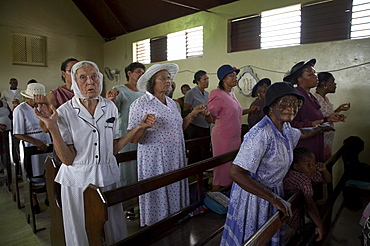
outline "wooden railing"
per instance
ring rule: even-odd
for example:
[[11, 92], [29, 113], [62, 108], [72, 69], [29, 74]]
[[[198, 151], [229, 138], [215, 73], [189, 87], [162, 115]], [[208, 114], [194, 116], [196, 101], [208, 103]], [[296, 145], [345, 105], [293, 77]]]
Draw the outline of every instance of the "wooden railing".
[[[51, 241], [52, 245], [64, 245], [64, 232], [63, 227], [61, 207], [60, 194], [60, 185], [54, 181], [59, 167], [55, 165], [55, 164], [52, 158], [48, 158], [45, 165], [46, 171], [47, 190], [50, 203], [51, 219], [51, 224], [50, 233]], [[197, 146], [201, 146], [201, 150], [202, 156], [205, 156], [207, 151], [209, 151], [209, 148], [211, 140], [210, 137], [204, 137], [200, 138], [185, 141], [186, 149]], [[137, 158], [137, 151], [129, 151], [131, 152], [121, 153], [116, 155], [117, 162], [119, 163], [138, 159]], [[202, 171], [194, 172], [194, 175], [199, 174], [200, 175]], [[198, 193], [200, 197], [204, 197], [204, 193]], [[129, 206], [133, 206], [128, 201]], [[126, 201], [130, 200], [130, 198], [127, 198]], [[128, 203], [124, 202], [124, 206]], [[130, 186], [128, 190], [130, 192]], [[202, 184], [204, 182], [199, 182]]]
[[178, 221], [182, 219], [197, 208], [202, 205], [204, 197], [203, 172], [211, 168], [233, 160], [239, 150], [235, 150], [226, 154], [204, 160], [182, 168], [147, 179], [138, 182], [133, 184], [105, 192], [101, 192], [98, 187], [91, 185], [84, 191], [86, 229], [89, 241], [93, 245], [103, 245], [104, 241], [104, 235], [103, 226], [107, 218], [107, 209], [108, 207], [125, 201], [156, 189], [187, 178], [195, 175], [197, 178], [197, 185], [198, 197], [197, 201], [173, 215], [151, 226], [146, 227], [140, 231], [118, 243], [117, 245], [146, 245], [157, 236], [176, 225]]
[[[328, 171], [332, 174], [333, 166], [337, 163], [340, 158], [342, 158], [345, 166], [344, 172], [334, 189], [332, 183], [328, 183], [328, 197], [326, 201], [319, 211], [321, 218], [325, 225], [330, 225], [331, 215], [334, 203], [345, 186], [346, 181], [350, 178], [349, 174], [348, 167], [358, 165], [358, 155], [363, 149], [363, 141], [358, 137], [350, 137], [345, 140], [341, 148], [325, 163]], [[266, 245], [271, 239], [274, 234], [280, 229], [283, 224], [281, 220], [281, 212], [277, 212], [252, 236], [244, 243], [244, 246], [261, 245]], [[313, 235], [314, 235], [315, 225], [313, 224], [304, 232], [298, 245], [305, 245], [314, 240]], [[292, 210], [296, 209], [296, 206], [302, 206], [304, 205], [302, 197], [296, 194], [288, 200], [292, 203]]]

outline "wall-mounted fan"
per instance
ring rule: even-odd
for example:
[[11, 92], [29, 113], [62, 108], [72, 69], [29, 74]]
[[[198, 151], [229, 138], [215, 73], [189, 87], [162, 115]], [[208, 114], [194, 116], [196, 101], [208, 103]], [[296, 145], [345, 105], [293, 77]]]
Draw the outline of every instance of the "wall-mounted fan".
[[118, 84], [120, 81], [119, 71], [114, 69], [112, 71], [109, 67], [105, 67], [104, 70], [105, 73], [109, 80], [113, 81], [115, 77], [117, 81]]

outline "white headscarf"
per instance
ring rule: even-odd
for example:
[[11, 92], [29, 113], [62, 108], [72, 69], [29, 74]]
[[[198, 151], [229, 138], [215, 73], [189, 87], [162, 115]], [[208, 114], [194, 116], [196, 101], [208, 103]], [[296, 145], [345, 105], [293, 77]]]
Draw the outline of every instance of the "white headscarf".
[[[80, 98], [85, 100], [89, 100], [98, 99], [98, 98], [102, 92], [103, 76], [102, 72], [101, 74], [98, 67], [94, 62], [88, 61], [80, 61], [73, 65], [73, 66], [71, 70], [72, 84], [71, 89], [73, 90], [74, 94], [75, 97]], [[99, 78], [99, 91], [98, 95], [94, 98], [87, 98], [83, 96], [79, 88], [75, 78], [77, 70], [87, 64], [92, 65], [97, 71]]]

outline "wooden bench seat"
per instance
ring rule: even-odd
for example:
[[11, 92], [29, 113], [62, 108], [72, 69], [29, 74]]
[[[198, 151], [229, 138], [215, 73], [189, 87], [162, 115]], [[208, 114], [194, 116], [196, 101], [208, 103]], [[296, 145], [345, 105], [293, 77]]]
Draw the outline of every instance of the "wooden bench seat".
[[156, 242], [150, 244], [153, 246], [184, 245], [198, 245], [196, 246], [204, 245], [220, 232], [222, 231], [226, 219], [226, 215], [220, 215], [210, 211], [205, 212], [194, 216], [188, 219], [186, 219], [177, 226], [169, 230], [165, 233], [158, 237], [152, 240]]

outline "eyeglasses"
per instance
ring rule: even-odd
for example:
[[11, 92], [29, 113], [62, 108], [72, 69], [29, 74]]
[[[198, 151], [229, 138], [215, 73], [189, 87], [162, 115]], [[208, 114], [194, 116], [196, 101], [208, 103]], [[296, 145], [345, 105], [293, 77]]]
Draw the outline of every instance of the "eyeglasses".
[[169, 81], [167, 80], [171, 81], [171, 77], [169, 76], [159, 76], [155, 79], [158, 79], [162, 81]]
[[88, 79], [89, 77], [90, 79], [90, 80], [94, 82], [94, 83], [99, 82], [99, 76], [97, 74], [94, 74], [90, 75], [81, 75], [81, 76], [77, 78], [77, 82], [81, 84], [85, 83]]
[[69, 70], [64, 70], [67, 72], [71, 73], [71, 69]]
[[282, 100], [278, 101], [278, 104], [281, 109], [286, 109], [287, 107], [291, 107], [295, 109], [298, 108], [300, 108], [302, 106], [303, 102], [302, 100], [292, 100], [294, 101], [286, 100]]

